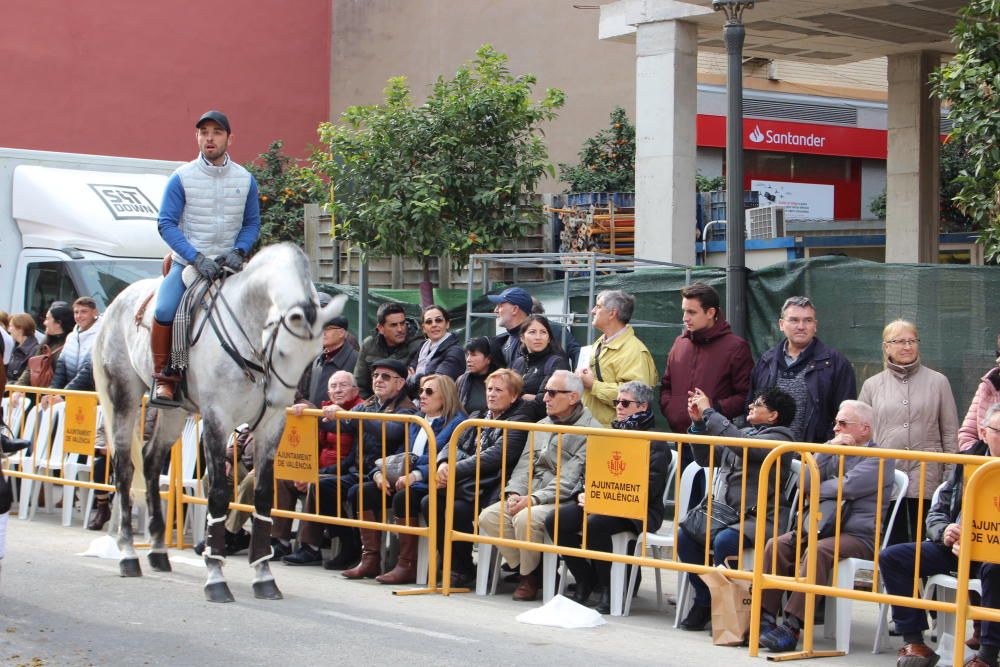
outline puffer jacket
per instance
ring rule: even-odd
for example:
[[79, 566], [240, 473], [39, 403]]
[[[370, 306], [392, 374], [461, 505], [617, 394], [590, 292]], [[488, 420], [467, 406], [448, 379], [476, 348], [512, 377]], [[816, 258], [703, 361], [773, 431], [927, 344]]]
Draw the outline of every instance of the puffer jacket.
[[981, 382], [973, 398], [962, 425], [958, 432], [958, 445], [960, 451], [966, 451], [973, 447], [979, 440], [979, 425], [983, 420], [989, 407], [996, 403], [1000, 402], [1000, 368], [994, 367], [982, 377]]
[[235, 247], [248, 254], [259, 233], [259, 197], [256, 183], [252, 175], [244, 168], [228, 158], [222, 166], [212, 165], [199, 155], [196, 159], [178, 168], [168, 181], [158, 221], [158, 231], [173, 251], [172, 259], [182, 264], [191, 263], [199, 251], [210, 259], [228, 252]]
[[83, 331], [77, 326], [67, 335], [63, 350], [60, 356], [60, 361], [66, 368], [62, 371], [65, 375], [61, 385], [56, 383], [61, 371], [57, 368], [52, 384], [53, 388], [61, 388], [78, 372], [86, 357], [90, 355], [96, 337], [102, 327], [102, 321], [99, 317], [87, 330]]
[[[533, 451], [526, 447], [522, 453], [506, 487], [506, 494], [532, 495], [535, 505], [552, 505], [558, 496], [565, 503], [584, 476], [585, 467], [587, 436], [536, 431]], [[585, 427], [602, 428], [602, 424], [596, 420], [588, 409], [584, 407], [577, 418], [565, 425]], [[538, 424], [555, 424], [551, 417], [547, 417]], [[558, 465], [560, 477], [555, 477]], [[560, 452], [559, 445], [560, 435], [562, 444]], [[529, 486], [529, 467], [531, 475]]]
[[[746, 503], [744, 507], [743, 534], [751, 539], [755, 536], [757, 516], [757, 497], [761, 463], [772, 450], [762, 447], [746, 447], [748, 468], [744, 471], [743, 466], [744, 450], [738, 447], [716, 446], [713, 461], [716, 470], [713, 478], [714, 502], [720, 501], [736, 509], [740, 509], [744, 474], [746, 478]], [[712, 408], [704, 412], [704, 422], [694, 422], [689, 429], [690, 434], [795, 442], [794, 432], [787, 426], [755, 426], [739, 429], [728, 419]], [[703, 467], [708, 467], [710, 448], [702, 445], [693, 445], [694, 460]], [[781, 457], [782, 490], [785, 486], [794, 454], [790, 452]], [[789, 507], [786, 502], [778, 507], [778, 525], [781, 530], [787, 525]], [[773, 505], [769, 500], [766, 535], [772, 534], [775, 513]], [[707, 506], [707, 497], [700, 505]], [[737, 522], [731, 528], [740, 529]]]
[[[872, 406], [875, 412], [872, 437], [881, 447], [905, 450], [939, 452], [957, 452], [958, 414], [948, 379], [944, 375], [926, 367], [918, 361], [906, 367], [890, 364], [888, 368], [865, 381], [858, 399]], [[918, 498], [920, 478], [920, 461], [899, 459], [896, 463], [897, 469], [907, 472], [909, 484], [906, 497]], [[927, 463], [924, 497], [929, 499], [945, 477], [945, 464]]]
[[[455, 468], [453, 472], [456, 482], [456, 498], [471, 503], [475, 499], [476, 487], [477, 449], [478, 453], [480, 507], [486, 507], [497, 501], [501, 485], [509, 479], [520, 457], [527, 440], [528, 431], [517, 430], [512, 423], [508, 430], [499, 427], [471, 428], [464, 431], [458, 444]], [[503, 414], [489, 417], [482, 414], [471, 414], [469, 418], [488, 418], [499, 421], [520, 422], [530, 421], [530, 412], [521, 399], [517, 399]], [[448, 461], [448, 448], [440, 447], [438, 454], [438, 464]], [[506, 431], [506, 453], [503, 446]], [[502, 472], [506, 472], [506, 477], [501, 479]]]

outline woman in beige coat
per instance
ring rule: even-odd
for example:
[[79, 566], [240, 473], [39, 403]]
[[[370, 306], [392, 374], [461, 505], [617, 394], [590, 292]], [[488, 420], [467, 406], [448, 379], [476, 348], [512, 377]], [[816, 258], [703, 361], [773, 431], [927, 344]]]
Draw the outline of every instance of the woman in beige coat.
[[[921, 364], [918, 332], [915, 325], [905, 320], [894, 320], [883, 329], [883, 348], [884, 370], [865, 381], [858, 399], [872, 406], [875, 412], [873, 432], [875, 442], [881, 447], [915, 451], [957, 452], [957, 434], [959, 423], [956, 405], [948, 380], [944, 375]], [[927, 464], [923, 489], [923, 514], [918, 516], [918, 499], [920, 495], [920, 461], [896, 459], [896, 468], [908, 473], [909, 486], [889, 538], [891, 544], [915, 541], [918, 522], [922, 525], [930, 506], [930, 501], [935, 489], [943, 482], [945, 473], [943, 464]]]

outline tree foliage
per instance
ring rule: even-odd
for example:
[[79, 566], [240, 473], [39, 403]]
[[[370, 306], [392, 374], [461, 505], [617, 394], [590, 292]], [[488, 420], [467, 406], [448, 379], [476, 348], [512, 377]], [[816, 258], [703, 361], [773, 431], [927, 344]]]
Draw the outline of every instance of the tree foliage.
[[326, 205], [332, 216], [336, 236], [356, 244], [363, 252], [423, 258], [426, 283], [430, 259], [449, 253], [456, 264], [464, 265], [472, 252], [498, 251], [504, 239], [519, 236], [525, 213], [523, 199], [545, 174], [555, 175], [542, 138], [541, 123], [553, 119], [564, 102], [563, 91], [550, 88], [539, 102], [530, 99], [537, 79], [529, 74], [515, 76], [509, 72], [507, 56], [486, 45], [477, 50], [475, 59], [459, 68], [452, 79], [438, 78], [425, 102], [415, 107], [406, 78], [390, 78], [381, 104], [349, 107], [336, 123], [323, 123], [319, 132], [325, 150], [313, 153], [313, 167], [331, 182]]
[[952, 32], [957, 51], [955, 57], [932, 75], [931, 82], [935, 93], [950, 106], [951, 138], [961, 140], [967, 148], [967, 157], [954, 182], [958, 189], [953, 198], [956, 208], [984, 231], [980, 240], [985, 245], [987, 257], [992, 260], [1000, 258], [1000, 115], [996, 111], [1000, 101], [1000, 0], [971, 0]]
[[611, 113], [609, 126], [600, 130], [597, 134], [585, 141], [578, 155], [580, 162], [574, 166], [564, 162], [559, 165], [561, 173], [560, 179], [569, 185], [568, 192], [635, 192], [635, 128], [623, 107], [615, 107]]
[[304, 240], [303, 206], [308, 203], [320, 203], [324, 197], [322, 180], [308, 167], [300, 165], [295, 159], [282, 153], [283, 141], [277, 140], [271, 143], [267, 151], [261, 154], [255, 162], [245, 165], [257, 181], [259, 192], [261, 220], [261, 232], [257, 243], [258, 247], [284, 241], [290, 241], [301, 246]]

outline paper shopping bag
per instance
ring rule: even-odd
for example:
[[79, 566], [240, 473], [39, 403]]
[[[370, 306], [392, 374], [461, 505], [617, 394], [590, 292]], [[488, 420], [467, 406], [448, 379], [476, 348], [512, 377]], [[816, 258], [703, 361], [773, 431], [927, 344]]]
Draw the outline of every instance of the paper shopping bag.
[[711, 617], [713, 644], [723, 646], [738, 646], [743, 645], [749, 629], [751, 610], [751, 582], [739, 579], [732, 579], [726, 576], [727, 567], [720, 566], [713, 571], [700, 575], [711, 592]]

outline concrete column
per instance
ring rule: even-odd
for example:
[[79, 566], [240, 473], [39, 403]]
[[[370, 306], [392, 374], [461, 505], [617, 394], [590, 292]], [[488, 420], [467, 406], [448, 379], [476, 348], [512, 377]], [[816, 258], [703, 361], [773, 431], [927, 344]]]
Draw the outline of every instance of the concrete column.
[[672, 20], [637, 24], [636, 37], [636, 241], [635, 256], [646, 259], [688, 264], [695, 264], [695, 214], [697, 55], [697, 31], [694, 24]]
[[940, 62], [940, 54], [930, 51], [888, 56], [888, 148], [887, 169], [886, 262], [907, 263], [938, 263], [940, 115], [940, 101], [931, 97], [927, 77]]

